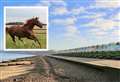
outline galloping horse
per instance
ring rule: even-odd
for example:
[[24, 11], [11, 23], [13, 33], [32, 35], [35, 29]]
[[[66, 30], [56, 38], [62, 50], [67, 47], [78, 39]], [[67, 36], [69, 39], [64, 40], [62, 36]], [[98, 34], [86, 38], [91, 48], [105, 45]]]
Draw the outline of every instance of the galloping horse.
[[39, 41], [35, 35], [34, 36], [33, 28], [35, 25], [41, 28], [43, 27], [43, 25], [38, 19], [38, 17], [35, 18], [34, 18], [27, 20], [27, 22], [23, 25], [21, 26], [17, 25], [16, 27], [16, 25], [9, 27], [11, 28], [6, 27], [6, 32], [9, 33], [9, 34], [11, 37], [14, 43], [16, 43], [15, 38], [15, 36], [19, 38], [18, 39], [22, 41], [21, 38], [27, 38], [33, 40], [39, 44], [39, 45], [41, 49], [41, 45]]

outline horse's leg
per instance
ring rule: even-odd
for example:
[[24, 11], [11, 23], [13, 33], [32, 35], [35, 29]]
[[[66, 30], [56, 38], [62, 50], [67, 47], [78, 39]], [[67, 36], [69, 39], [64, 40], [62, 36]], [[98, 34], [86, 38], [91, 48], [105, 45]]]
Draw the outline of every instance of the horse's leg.
[[23, 41], [19, 36], [18, 38], [22, 43]]
[[22, 41], [21, 37], [18, 37], [18, 38], [23, 44], [25, 47], [25, 44], [23, 40]]
[[38, 43], [41, 49], [41, 45], [38, 39], [36, 39], [38, 38], [34, 36], [34, 41]]
[[15, 36], [10, 34], [11, 37], [13, 42], [16, 43], [15, 38]]
[[32, 46], [36, 46], [34, 42], [33, 41]]
[[[34, 40], [34, 38], [30, 36], [29, 36], [26, 38], [33, 40]], [[33, 42], [31, 47], [36, 45], [34, 43], [34, 42]]]
[[41, 45], [38, 39], [36, 38], [38, 37], [33, 36], [29, 36], [28, 39], [31, 39], [38, 43], [41, 49]]
[[11, 37], [13, 42], [14, 42], [15, 46], [16, 46], [15, 36], [10, 34]]

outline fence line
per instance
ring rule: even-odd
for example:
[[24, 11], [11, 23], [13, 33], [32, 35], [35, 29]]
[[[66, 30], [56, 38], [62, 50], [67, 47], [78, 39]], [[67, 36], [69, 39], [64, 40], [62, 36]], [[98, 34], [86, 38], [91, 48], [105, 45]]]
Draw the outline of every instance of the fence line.
[[32, 29], [35, 30], [48, 30], [46, 29]]
[[37, 34], [48, 34], [46, 33], [34, 33]]
[[[47, 34], [47, 30], [46, 32], [47, 29], [33, 29], [34, 33], [37, 34]], [[40, 32], [41, 31], [43, 32]]]

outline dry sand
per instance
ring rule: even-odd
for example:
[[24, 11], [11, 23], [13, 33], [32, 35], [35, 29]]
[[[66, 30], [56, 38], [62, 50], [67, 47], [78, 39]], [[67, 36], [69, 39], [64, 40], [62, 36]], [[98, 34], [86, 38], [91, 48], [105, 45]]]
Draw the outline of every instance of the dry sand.
[[1, 66], [0, 69], [0, 80], [2, 80], [8, 78], [12, 76], [15, 76], [23, 74], [30, 72], [29, 70], [33, 69], [35, 67], [32, 65], [17, 65], [13, 66]]
[[[53, 74], [51, 72], [50, 74], [50, 69], [51, 69], [49, 65], [43, 57], [41, 57], [35, 60], [36, 61], [38, 62], [31, 64], [28, 62], [23, 61], [21, 62], [22, 61], [16, 62], [9, 62], [11, 66], [8, 65], [8, 63], [4, 63], [4, 65], [1, 65], [0, 68], [0, 78], [1, 82], [13, 82], [16, 78], [16, 81], [14, 82], [17, 82], [17, 80], [20, 80], [20, 82], [30, 82], [28, 81], [33, 82], [57, 82], [55, 79]], [[43, 74], [38, 72], [42, 69], [40, 68], [45, 68], [41, 71], [45, 72], [44, 71], [46, 72]], [[36, 67], [37, 66], [39, 65], [37, 64], [42, 64], [43, 67]], [[36, 68], [40, 69], [38, 70], [36, 70]], [[34, 70], [31, 70], [32, 69]]]

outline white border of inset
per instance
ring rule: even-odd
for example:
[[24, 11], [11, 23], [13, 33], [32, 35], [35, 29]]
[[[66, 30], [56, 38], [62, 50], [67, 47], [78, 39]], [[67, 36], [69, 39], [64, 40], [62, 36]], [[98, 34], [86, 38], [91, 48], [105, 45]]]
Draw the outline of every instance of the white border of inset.
[[[3, 42], [4, 46], [3, 44], [4, 50], [5, 51], [48, 51], [49, 50], [48, 47], [48, 38], [49, 40], [48, 33], [48, 25], [49, 27], [48, 20], [49, 20], [48, 17], [49, 19], [48, 14], [48, 7], [46, 6], [4, 6], [4, 26], [3, 33], [4, 31], [3, 38], [4, 36]], [[6, 24], [6, 9], [9, 8], [46, 8], [47, 12], [46, 10], [47, 14], [47, 31], [46, 38], [47, 36], [46, 40], [47, 39], [46, 45], [46, 49], [6, 49], [6, 32], [5, 28]]]

